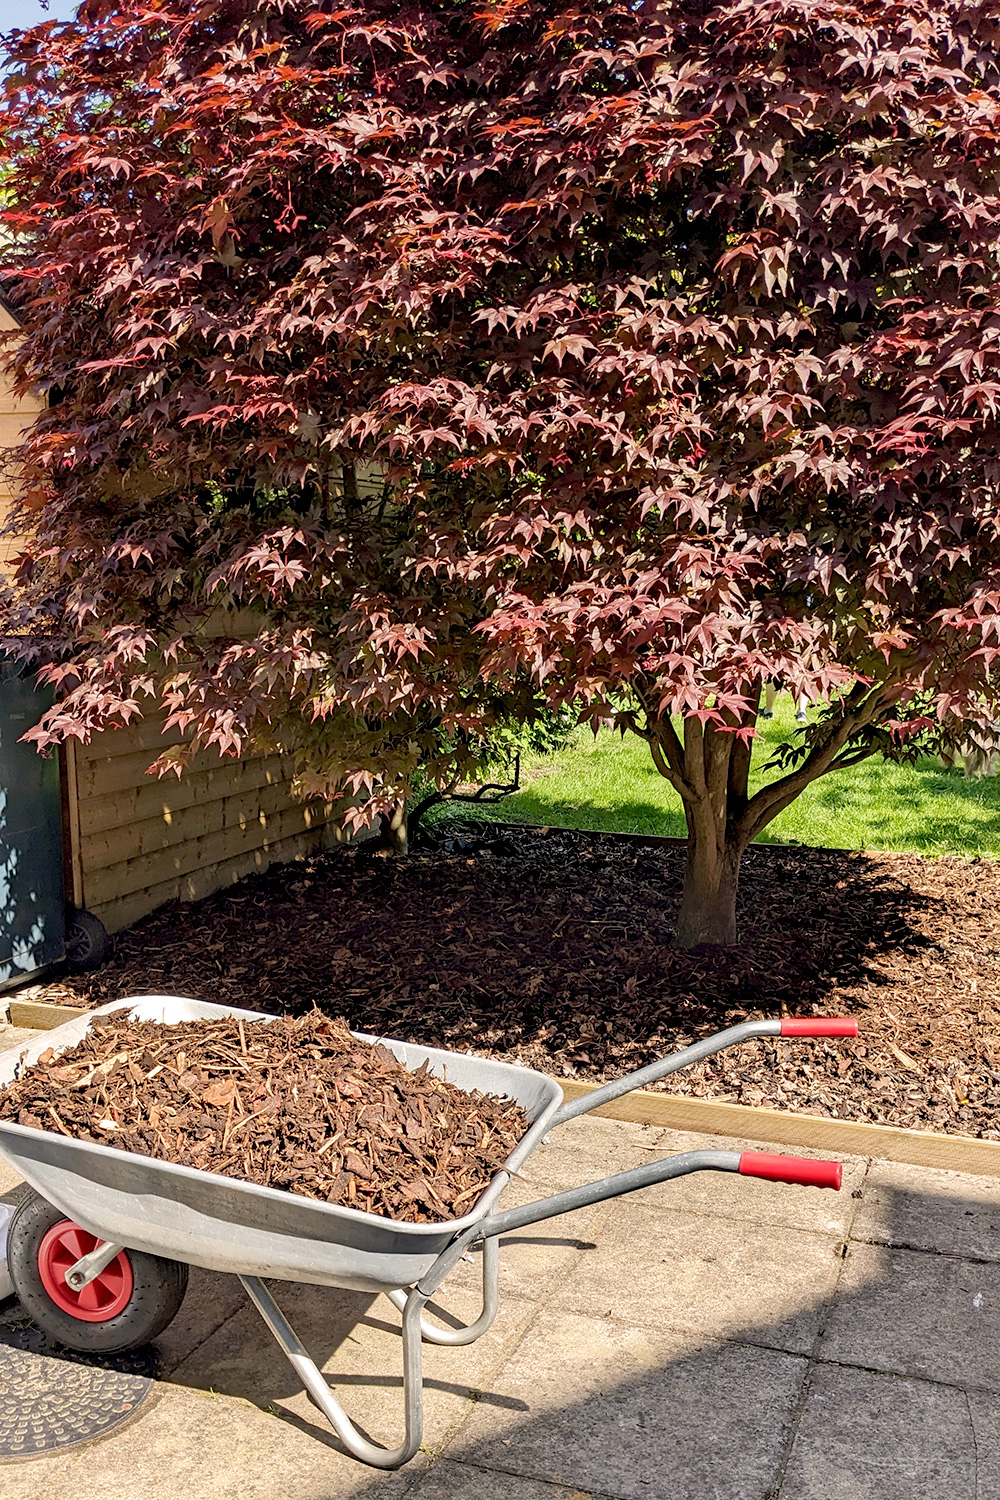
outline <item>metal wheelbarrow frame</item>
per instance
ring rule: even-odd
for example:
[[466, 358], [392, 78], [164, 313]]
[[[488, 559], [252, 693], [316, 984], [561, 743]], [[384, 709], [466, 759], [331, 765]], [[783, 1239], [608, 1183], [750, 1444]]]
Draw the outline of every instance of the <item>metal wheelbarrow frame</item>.
[[[450, 1346], [470, 1344], [488, 1330], [497, 1314], [500, 1235], [696, 1171], [726, 1171], [812, 1186], [840, 1188], [841, 1164], [753, 1152], [706, 1150], [677, 1154], [508, 1210], [495, 1208], [503, 1189], [549, 1130], [747, 1039], [758, 1037], [856, 1036], [857, 1021], [819, 1017], [753, 1021], [729, 1028], [567, 1103], [558, 1082], [539, 1072], [499, 1062], [357, 1033], [363, 1040], [383, 1042], [410, 1069], [426, 1061], [433, 1072], [459, 1086], [514, 1098], [528, 1115], [529, 1128], [472, 1209], [458, 1220], [411, 1224], [1, 1120], [0, 1155], [45, 1199], [102, 1242], [65, 1271], [66, 1283], [78, 1293], [125, 1249], [144, 1251], [193, 1265], [236, 1274], [284, 1353], [349, 1453], [376, 1468], [393, 1469], [407, 1462], [420, 1447], [423, 1424], [421, 1341]], [[356, 1427], [263, 1283], [265, 1277], [385, 1293], [402, 1314], [404, 1438], [395, 1448], [375, 1444]], [[105, 1005], [0, 1056], [0, 1089], [49, 1048], [60, 1054], [79, 1043], [96, 1018], [127, 1009], [132, 1020], [164, 1023], [230, 1017], [267, 1024], [275, 1016], [172, 996], [139, 996]], [[446, 1329], [428, 1322], [424, 1309], [460, 1258], [482, 1241], [482, 1313], [470, 1324]]]

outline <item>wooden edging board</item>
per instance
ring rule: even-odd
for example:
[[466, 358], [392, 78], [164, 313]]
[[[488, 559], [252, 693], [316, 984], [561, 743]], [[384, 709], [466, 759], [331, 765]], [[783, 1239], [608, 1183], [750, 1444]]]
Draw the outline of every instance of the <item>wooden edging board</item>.
[[[745, 1106], [660, 1092], [638, 1090], [593, 1112], [602, 1117], [681, 1131], [830, 1152], [836, 1155], [863, 1156], [934, 1169], [1000, 1177], [1000, 1141], [987, 1140]], [[7, 1002], [11, 1026], [43, 1030], [53, 1028], [84, 1013], [78, 1008], [12, 998]], [[557, 1079], [569, 1101], [593, 1092], [599, 1086], [574, 1079]]]
[[[864, 1156], [929, 1168], [1000, 1177], [1000, 1141], [967, 1137], [738, 1105], [701, 1098], [638, 1090], [594, 1111], [595, 1115], [669, 1129], [825, 1151], [840, 1155]], [[567, 1099], [577, 1099], [599, 1087], [576, 1080], [559, 1079]]]
[[[686, 837], [646, 834], [622, 831], [600, 830], [557, 824], [542, 824], [489, 819], [490, 826], [502, 831], [530, 830], [545, 834], [571, 833], [644, 847], [682, 849], [688, 846], [689, 841]], [[763, 848], [793, 853], [812, 852], [867, 855], [882, 852], [902, 852], [852, 848], [837, 846], [818, 846], [773, 841], [757, 838], [748, 846], [756, 850]]]
[[46, 1002], [24, 1001], [12, 997], [7, 1001], [8, 1022], [11, 1026], [28, 1029], [47, 1030], [75, 1019], [86, 1011], [82, 1008], [65, 1006]]

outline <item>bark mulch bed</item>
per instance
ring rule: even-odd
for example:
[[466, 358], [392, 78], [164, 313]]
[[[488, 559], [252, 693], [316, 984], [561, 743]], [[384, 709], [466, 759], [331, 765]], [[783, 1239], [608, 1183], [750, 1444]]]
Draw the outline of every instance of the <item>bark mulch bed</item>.
[[37, 998], [94, 1005], [132, 993], [175, 993], [272, 1011], [303, 1012], [316, 1004], [359, 1029], [523, 1063], [559, 1075], [599, 1081], [620, 1075], [700, 1036], [745, 1018], [814, 1012], [858, 1015], [863, 1030], [859, 1042], [753, 1042], [664, 1083], [672, 1092], [816, 1114], [1000, 1139], [1000, 861], [756, 846], [745, 858], [741, 882], [741, 947], [730, 951], [681, 952], [670, 945], [670, 930], [680, 890], [683, 851], [565, 830], [481, 829], [465, 848], [454, 836], [403, 861], [375, 857], [363, 846], [272, 869], [198, 903], [164, 908], [117, 937], [113, 957], [100, 971], [40, 988]]
[[145, 1155], [407, 1222], [429, 1222], [458, 1218], [472, 1207], [527, 1129], [525, 1113], [512, 1102], [462, 1090], [421, 1068], [408, 1071], [387, 1048], [355, 1040], [345, 1023], [314, 1010], [300, 1018], [282, 1017], [266, 1024], [226, 1020], [187, 1022], [165, 1027], [151, 1023], [131, 1024], [119, 1015], [94, 1025], [80, 1044], [58, 1056], [51, 1048], [0, 1094], [0, 1118]]

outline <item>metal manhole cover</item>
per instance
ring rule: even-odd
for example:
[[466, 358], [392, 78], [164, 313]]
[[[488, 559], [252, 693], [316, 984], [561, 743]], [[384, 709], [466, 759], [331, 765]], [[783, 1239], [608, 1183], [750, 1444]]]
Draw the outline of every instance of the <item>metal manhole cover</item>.
[[53, 1451], [74, 1447], [107, 1434], [133, 1418], [154, 1392], [154, 1381], [99, 1367], [87, 1366], [0, 1346], [0, 1464], [28, 1460]]

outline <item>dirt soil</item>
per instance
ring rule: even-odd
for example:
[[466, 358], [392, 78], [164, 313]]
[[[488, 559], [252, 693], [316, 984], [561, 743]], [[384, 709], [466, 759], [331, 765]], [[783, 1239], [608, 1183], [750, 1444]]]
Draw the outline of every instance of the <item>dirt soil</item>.
[[515, 1061], [562, 1076], [599, 1081], [618, 1076], [742, 1018], [812, 1013], [857, 1014], [863, 1030], [859, 1042], [753, 1042], [661, 1084], [672, 1092], [780, 1109], [1000, 1139], [1000, 860], [756, 847], [743, 860], [739, 949], [681, 952], [669, 940], [682, 874], [683, 851], [565, 830], [479, 829], [467, 843], [454, 834], [404, 861], [376, 857], [362, 846], [271, 869], [196, 904], [167, 906], [116, 938], [113, 957], [98, 972], [52, 983], [36, 992], [38, 999], [92, 1005], [138, 993], [174, 993], [271, 1011], [303, 1012], [316, 1003], [332, 1015], [345, 1014], [356, 1029]]

